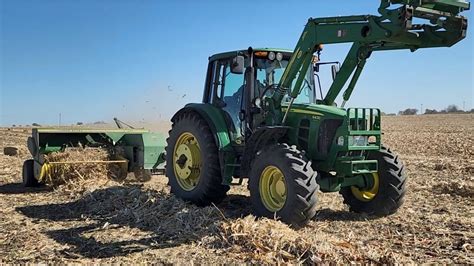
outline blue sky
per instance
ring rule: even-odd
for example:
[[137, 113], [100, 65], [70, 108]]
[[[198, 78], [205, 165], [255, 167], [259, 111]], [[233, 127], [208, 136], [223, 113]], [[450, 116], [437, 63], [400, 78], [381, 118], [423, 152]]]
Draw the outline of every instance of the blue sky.
[[[199, 102], [201, 99], [208, 56], [217, 52], [254, 47], [270, 47], [293, 48], [308, 18], [326, 16], [376, 13], [379, 1], [316, 0], [292, 1], [163, 1], [139, 0], [0, 0], [0, 125], [41, 123], [56, 124], [60, 113], [65, 124], [103, 120], [109, 121], [115, 116], [128, 120], [154, 121], [168, 118], [187, 102]], [[370, 58], [348, 106], [378, 107], [387, 112], [396, 112], [407, 107], [443, 109], [450, 103], [474, 109], [472, 25], [468, 31], [468, 38], [452, 48], [425, 49], [412, 53], [405, 51], [376, 53]], [[325, 46], [323, 60], [343, 60], [348, 50], [348, 45]], [[471, 19], [472, 11], [464, 13]]]

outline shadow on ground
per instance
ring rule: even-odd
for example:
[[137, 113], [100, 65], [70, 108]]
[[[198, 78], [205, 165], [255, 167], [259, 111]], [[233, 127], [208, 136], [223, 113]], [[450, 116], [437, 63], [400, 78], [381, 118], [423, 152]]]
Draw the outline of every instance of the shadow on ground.
[[[141, 185], [128, 184], [124, 186], [117, 186], [96, 190], [75, 201], [60, 203], [19, 207], [15, 209], [26, 216], [35, 219], [40, 219], [44, 229], [43, 233], [66, 247], [59, 251], [64, 257], [73, 259], [82, 257], [91, 258], [107, 258], [126, 255], [146, 250], [168, 248], [196, 242], [207, 236], [217, 236], [219, 223], [225, 219], [230, 220], [246, 216], [251, 213], [251, 202], [248, 196], [231, 194], [221, 203], [216, 206], [200, 208], [192, 204], [183, 202], [167, 192], [152, 190], [144, 190]], [[323, 209], [318, 211], [314, 221], [358, 221], [366, 219], [366, 217], [346, 211]], [[64, 228], [52, 230], [48, 228], [48, 222], [62, 224]]]
[[37, 187], [26, 187], [21, 183], [10, 183], [8, 184], [0, 185], [0, 194], [22, 194], [35, 193], [39, 193], [50, 192], [52, 189], [45, 186]]
[[[240, 195], [230, 195], [220, 204], [216, 207], [199, 208], [191, 204], [183, 202], [168, 193], [151, 190], [144, 190], [138, 185], [131, 185], [127, 186], [119, 186], [96, 190], [76, 201], [64, 203], [17, 207], [17, 211], [31, 218], [45, 220], [41, 222], [67, 222], [67, 228], [56, 230], [47, 230], [43, 232], [59, 243], [69, 246], [60, 252], [67, 258], [76, 258], [80, 257], [95, 258], [106, 258], [125, 255], [147, 249], [158, 249], [172, 247], [194, 242], [217, 231], [218, 222], [224, 219], [234, 219], [250, 214], [250, 201], [248, 197]], [[130, 228], [139, 230], [142, 234], [138, 235], [128, 235]], [[106, 236], [105, 240], [100, 236]]]
[[315, 221], [363, 221], [368, 220], [377, 219], [377, 217], [373, 217], [358, 213], [351, 212], [344, 210], [334, 210], [327, 208], [323, 208], [325, 209], [318, 210], [314, 218], [312, 219]]

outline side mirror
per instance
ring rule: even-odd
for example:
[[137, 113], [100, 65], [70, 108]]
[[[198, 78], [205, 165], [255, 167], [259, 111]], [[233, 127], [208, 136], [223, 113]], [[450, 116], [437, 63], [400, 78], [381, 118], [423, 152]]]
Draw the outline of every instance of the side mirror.
[[334, 81], [336, 77], [336, 76], [339, 71], [338, 67], [336, 65], [332, 65], [331, 67], [332, 73], [332, 77]]
[[236, 74], [243, 74], [244, 72], [244, 57], [242, 56], [237, 56], [232, 59], [231, 68], [231, 73]]

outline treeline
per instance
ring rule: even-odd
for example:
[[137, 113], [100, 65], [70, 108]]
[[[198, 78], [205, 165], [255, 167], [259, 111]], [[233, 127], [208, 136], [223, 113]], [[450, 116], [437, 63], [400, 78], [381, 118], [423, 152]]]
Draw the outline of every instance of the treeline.
[[[425, 110], [424, 114], [438, 114], [457, 113], [474, 113], [474, 108], [469, 111], [465, 111], [459, 108], [455, 105], [449, 105], [448, 107], [442, 110], [430, 109], [425, 109]], [[418, 114], [419, 110], [414, 108], [408, 108], [406, 109], [398, 112], [398, 115], [414, 115]]]

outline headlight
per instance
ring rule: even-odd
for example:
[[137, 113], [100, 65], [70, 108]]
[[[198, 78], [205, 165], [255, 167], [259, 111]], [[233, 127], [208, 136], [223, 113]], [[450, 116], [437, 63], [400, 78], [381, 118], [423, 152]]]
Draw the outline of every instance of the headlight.
[[337, 145], [342, 146], [344, 145], [344, 138], [345, 137], [342, 136], [338, 137], [337, 141]]
[[368, 136], [349, 136], [349, 146], [367, 146], [368, 144]]

